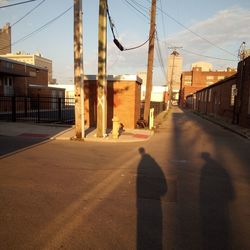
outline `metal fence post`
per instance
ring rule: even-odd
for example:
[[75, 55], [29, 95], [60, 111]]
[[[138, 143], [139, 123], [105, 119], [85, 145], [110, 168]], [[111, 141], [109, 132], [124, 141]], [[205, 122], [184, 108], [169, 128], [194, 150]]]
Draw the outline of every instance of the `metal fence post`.
[[25, 95], [24, 101], [24, 105], [25, 117], [27, 117], [27, 97]]
[[58, 101], [58, 120], [61, 121], [62, 117], [62, 106], [61, 99], [59, 96]]
[[38, 93], [37, 100], [37, 117], [38, 121], [36, 122], [40, 123], [40, 97]]
[[16, 122], [16, 96], [12, 96], [12, 121], [15, 122]]

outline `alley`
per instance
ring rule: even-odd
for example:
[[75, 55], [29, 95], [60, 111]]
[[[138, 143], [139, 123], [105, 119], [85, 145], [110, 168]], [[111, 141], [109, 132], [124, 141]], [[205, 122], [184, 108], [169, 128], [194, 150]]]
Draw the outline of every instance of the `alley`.
[[52, 141], [9, 156], [0, 160], [0, 249], [193, 249], [250, 249], [250, 191], [250, 145], [249, 141], [191, 113], [175, 107], [169, 113], [164, 115], [162, 122], [151, 139], [141, 143], [107, 143], [64, 141]]

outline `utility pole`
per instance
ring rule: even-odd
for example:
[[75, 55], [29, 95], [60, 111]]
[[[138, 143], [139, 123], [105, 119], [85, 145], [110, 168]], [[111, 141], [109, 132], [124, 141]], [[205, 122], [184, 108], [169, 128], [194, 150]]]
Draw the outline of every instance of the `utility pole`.
[[82, 33], [82, 0], [74, 0], [74, 74], [75, 96], [75, 124], [76, 136], [75, 134], [76, 139], [80, 139], [84, 138], [84, 109], [83, 78], [83, 56]]
[[105, 137], [106, 135], [107, 123], [107, 79], [106, 72], [107, 50], [107, 4], [106, 0], [100, 0], [99, 3], [99, 15], [98, 38], [98, 76], [97, 99], [97, 137]]
[[74, 70], [75, 92], [75, 118], [76, 134], [75, 136], [77, 140], [84, 138], [84, 105], [83, 76], [83, 61], [82, 38], [82, 0], [74, 0]]
[[155, 26], [156, 6], [156, 0], [152, 0], [151, 9], [151, 18], [150, 25], [149, 40], [148, 57], [147, 72], [146, 91], [145, 99], [144, 114], [144, 119], [147, 123], [148, 124], [149, 115], [150, 103], [151, 99], [152, 83], [153, 70], [154, 50], [155, 30]]

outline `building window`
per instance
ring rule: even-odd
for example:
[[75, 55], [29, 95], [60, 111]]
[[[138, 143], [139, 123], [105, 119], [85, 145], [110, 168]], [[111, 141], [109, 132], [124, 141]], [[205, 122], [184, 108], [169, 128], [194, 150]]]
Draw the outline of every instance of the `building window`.
[[13, 78], [11, 77], [8, 77], [4, 78], [4, 96], [13, 96], [14, 94], [13, 82]]
[[211, 95], [212, 91], [211, 87], [208, 91], [208, 102], [211, 102]]
[[217, 79], [219, 81], [224, 79], [226, 77], [224, 76], [218, 76]]
[[235, 100], [235, 96], [237, 95], [237, 91], [236, 84], [233, 84], [231, 87], [231, 94], [230, 105], [233, 106], [234, 106]]
[[206, 76], [206, 79], [209, 80], [214, 80], [214, 76]]
[[250, 90], [249, 88], [249, 92], [248, 103], [248, 113], [250, 116]]

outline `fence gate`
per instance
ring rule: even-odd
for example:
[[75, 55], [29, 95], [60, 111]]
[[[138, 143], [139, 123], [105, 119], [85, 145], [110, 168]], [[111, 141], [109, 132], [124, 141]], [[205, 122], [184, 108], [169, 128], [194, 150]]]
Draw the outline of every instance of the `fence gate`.
[[74, 98], [48, 97], [43, 97], [37, 96], [33, 97], [21, 96], [0, 96], [0, 120], [7, 121], [26, 121], [41, 122], [52, 123], [50, 122], [73, 124], [74, 122], [75, 116], [74, 107]]

